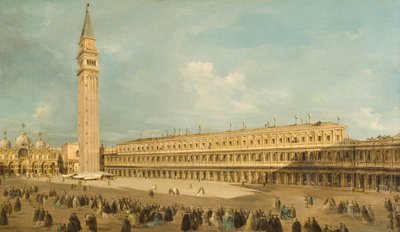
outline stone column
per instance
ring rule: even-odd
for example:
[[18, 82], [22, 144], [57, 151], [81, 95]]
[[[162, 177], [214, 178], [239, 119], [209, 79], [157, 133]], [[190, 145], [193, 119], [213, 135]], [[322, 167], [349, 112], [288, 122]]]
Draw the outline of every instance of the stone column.
[[390, 175], [390, 188], [392, 188], [393, 190], [394, 186], [394, 175], [392, 175], [394, 174]]
[[347, 175], [343, 175], [342, 173], [341, 186], [342, 187], [346, 187], [347, 186], [346, 179], [347, 181], [346, 176]]
[[331, 181], [330, 186], [333, 186], [334, 183], [337, 183], [337, 178], [336, 174], [331, 174]]
[[350, 174], [350, 178], [351, 186], [349, 187], [354, 187], [355, 183], [355, 174]]
[[300, 175], [300, 182], [302, 186], [304, 182], [303, 177], [303, 173], [299, 173]]
[[359, 178], [358, 180], [359, 177], [357, 173], [353, 173], [352, 176], [354, 178], [352, 187], [357, 188], [358, 188], [359, 184]]
[[269, 178], [269, 183], [272, 184], [273, 184], [273, 172], [269, 172], [268, 176]]
[[368, 180], [369, 176], [368, 175], [364, 175], [364, 188], [367, 189], [369, 188], [368, 184]]
[[[385, 184], [385, 175], [383, 174], [381, 174], [381, 185]], [[383, 159], [383, 158], [382, 156], [382, 161]], [[381, 155], [383, 156], [383, 154]]]

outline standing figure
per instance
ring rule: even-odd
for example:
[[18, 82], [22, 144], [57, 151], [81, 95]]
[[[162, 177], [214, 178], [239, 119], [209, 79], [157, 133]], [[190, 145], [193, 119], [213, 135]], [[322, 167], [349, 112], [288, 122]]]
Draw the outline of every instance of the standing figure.
[[123, 220], [121, 230], [121, 232], [131, 232], [131, 225], [127, 217], [126, 216]]
[[299, 232], [303, 231], [301, 229], [301, 224], [296, 217], [295, 220], [292, 225], [292, 232]]
[[44, 217], [44, 225], [45, 227], [50, 228], [53, 224], [53, 220], [51, 214], [48, 213], [48, 211], [46, 211]]
[[187, 210], [183, 216], [181, 226], [181, 231], [186, 232], [186, 231], [190, 231], [191, 229], [191, 224], [190, 215]]
[[1, 208], [0, 217], [0, 226], [4, 226], [8, 225], [8, 217], [7, 212], [5, 207], [4, 206]]
[[87, 227], [88, 231], [93, 232], [97, 232], [97, 220], [94, 214], [93, 213], [89, 213], [85, 215], [85, 223]]

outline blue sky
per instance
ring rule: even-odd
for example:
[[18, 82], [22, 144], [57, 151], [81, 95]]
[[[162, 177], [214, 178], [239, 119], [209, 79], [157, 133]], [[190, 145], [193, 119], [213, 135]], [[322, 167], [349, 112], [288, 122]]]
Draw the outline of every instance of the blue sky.
[[[248, 128], [261, 127], [276, 116], [278, 125], [294, 123], [294, 114], [305, 120], [310, 112], [313, 121], [336, 121], [337, 114], [347, 126], [350, 137], [361, 139], [382, 134], [394, 135], [400, 133], [400, 1], [186, 1], [100, 1], [91, 1], [91, 16], [100, 56], [100, 113], [101, 141], [109, 145], [141, 136], [160, 136], [168, 129], [170, 133], [176, 128], [197, 130], [198, 126], [215, 131], [227, 130], [231, 121], [234, 129], [239, 128], [244, 120]], [[84, 19], [85, 1], [11, 1], [1, 0], [0, 5], [0, 129], [7, 130], [11, 140], [23, 131], [20, 126], [23, 122], [27, 125], [25, 129], [35, 141], [40, 130], [44, 139], [57, 146], [67, 141], [77, 141], [77, 88], [76, 65], [77, 46]]]

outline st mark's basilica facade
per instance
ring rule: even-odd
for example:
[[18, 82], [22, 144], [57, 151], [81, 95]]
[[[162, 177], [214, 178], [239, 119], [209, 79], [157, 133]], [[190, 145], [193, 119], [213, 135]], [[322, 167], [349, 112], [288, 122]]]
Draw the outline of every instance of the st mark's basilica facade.
[[36, 142], [32, 142], [27, 133], [24, 132], [17, 137], [13, 143], [5, 136], [0, 142], [0, 175], [32, 176], [39, 175], [58, 175], [63, 164], [61, 150], [51, 146], [40, 138]]

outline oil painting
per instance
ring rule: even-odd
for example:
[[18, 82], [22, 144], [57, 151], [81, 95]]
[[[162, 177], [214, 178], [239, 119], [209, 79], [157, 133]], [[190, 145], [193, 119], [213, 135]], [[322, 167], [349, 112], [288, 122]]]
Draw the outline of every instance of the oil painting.
[[0, 231], [114, 232], [157, 231], [362, 232], [400, 231], [400, 1], [335, 1], [203, 0], [136, 0], [96, 1], [0, 0], [0, 128], [4, 134], [0, 141]]

